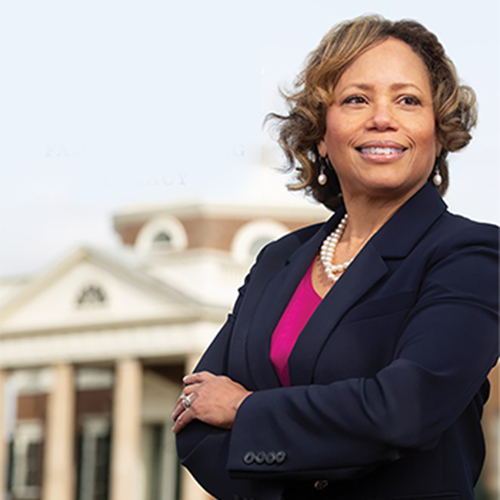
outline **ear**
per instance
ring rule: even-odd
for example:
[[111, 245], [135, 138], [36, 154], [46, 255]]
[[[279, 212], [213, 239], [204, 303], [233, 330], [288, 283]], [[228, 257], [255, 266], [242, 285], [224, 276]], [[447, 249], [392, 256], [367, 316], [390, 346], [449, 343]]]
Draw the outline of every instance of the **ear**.
[[328, 152], [325, 140], [323, 139], [317, 143], [317, 148], [320, 155], [320, 156], [325, 157], [328, 155]]

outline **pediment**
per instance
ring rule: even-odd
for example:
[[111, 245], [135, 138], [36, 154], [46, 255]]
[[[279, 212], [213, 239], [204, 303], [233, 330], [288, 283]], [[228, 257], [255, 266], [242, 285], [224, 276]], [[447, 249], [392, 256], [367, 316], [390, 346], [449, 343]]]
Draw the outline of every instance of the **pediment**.
[[76, 251], [41, 275], [24, 288], [22, 292], [3, 306], [0, 311], [0, 333], [34, 331], [70, 328], [101, 327], [105, 328], [117, 324], [123, 325], [129, 323], [133, 325], [144, 323], [185, 321], [198, 315], [197, 303], [166, 283], [152, 278], [139, 270], [127, 266], [110, 257], [88, 248], [83, 248]]

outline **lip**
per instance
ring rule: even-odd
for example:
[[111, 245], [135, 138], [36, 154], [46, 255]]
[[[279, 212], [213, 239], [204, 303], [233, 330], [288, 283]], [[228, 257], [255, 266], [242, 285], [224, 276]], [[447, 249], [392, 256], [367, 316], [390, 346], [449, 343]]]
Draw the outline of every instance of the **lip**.
[[356, 146], [356, 149], [360, 148], [371, 147], [390, 147], [404, 149], [408, 149], [403, 145], [394, 141], [386, 140], [374, 140], [372, 141], [368, 141], [363, 143], [358, 146]]
[[[392, 141], [367, 141], [356, 147], [355, 148], [364, 160], [376, 163], [387, 163], [395, 161], [399, 159], [404, 155], [408, 148], [399, 143]], [[378, 149], [393, 150], [389, 152], [374, 151]], [[370, 149], [370, 151], [366, 150]]]

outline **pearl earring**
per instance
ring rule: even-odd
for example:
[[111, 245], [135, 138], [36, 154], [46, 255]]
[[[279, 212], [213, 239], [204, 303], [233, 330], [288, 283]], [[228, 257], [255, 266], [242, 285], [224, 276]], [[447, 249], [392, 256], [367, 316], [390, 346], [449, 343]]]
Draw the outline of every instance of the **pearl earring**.
[[322, 164], [320, 168], [320, 173], [317, 178], [318, 184], [320, 184], [322, 186], [326, 185], [328, 179], [324, 171], [324, 167]]
[[442, 184], [443, 180], [439, 170], [439, 167], [436, 165], [433, 177], [432, 179], [433, 183], [436, 187], [438, 187]]
[[320, 172], [317, 178], [317, 181], [319, 185], [324, 186], [328, 181], [327, 174], [326, 176], [325, 169], [325, 164], [328, 162], [327, 158], [320, 157]]

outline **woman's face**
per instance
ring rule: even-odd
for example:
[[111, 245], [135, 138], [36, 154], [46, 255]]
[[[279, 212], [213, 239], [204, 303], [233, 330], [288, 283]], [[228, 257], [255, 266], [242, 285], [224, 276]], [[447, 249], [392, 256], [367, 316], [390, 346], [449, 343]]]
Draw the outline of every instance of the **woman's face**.
[[411, 195], [424, 185], [430, 174], [440, 149], [435, 133], [435, 120], [432, 100], [433, 96], [427, 70], [421, 58], [404, 42], [390, 38], [372, 47], [356, 59], [343, 73], [333, 92], [333, 102], [327, 110], [325, 135], [318, 145], [321, 156], [328, 156], [338, 176], [344, 195], [360, 195], [386, 197]]

